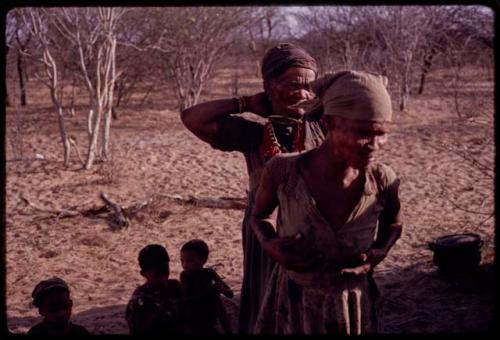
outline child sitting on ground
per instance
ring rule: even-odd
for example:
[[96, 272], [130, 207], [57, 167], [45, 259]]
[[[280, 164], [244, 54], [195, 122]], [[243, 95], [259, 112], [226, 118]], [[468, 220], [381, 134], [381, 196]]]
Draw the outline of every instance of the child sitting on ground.
[[207, 244], [201, 240], [191, 240], [183, 245], [181, 249], [181, 262], [184, 270], [180, 275], [180, 279], [186, 306], [185, 313], [186, 326], [189, 333], [196, 334], [217, 333], [216, 326], [217, 320], [219, 320], [224, 332], [228, 334], [232, 333], [227, 314], [220, 298], [220, 293], [228, 297], [233, 297], [233, 292], [223, 281], [213, 269], [203, 267], [208, 258], [209, 250]]
[[39, 314], [44, 317], [44, 320], [30, 328], [27, 334], [30, 335], [86, 335], [90, 334], [84, 327], [74, 324], [70, 321], [73, 303], [70, 297], [70, 291], [66, 282], [60, 278], [54, 277], [53, 278], [39, 282], [35, 287], [32, 293], [33, 300], [32, 304], [38, 308]]
[[178, 280], [169, 279], [169, 257], [167, 251], [163, 246], [156, 244], [149, 244], [140, 251], [138, 258], [140, 269], [140, 274], [146, 279], [146, 283], [138, 287], [134, 292], [128, 303], [126, 310], [126, 318], [129, 328], [131, 334], [176, 334], [184, 332], [181, 316], [179, 301], [182, 294], [181, 288]]

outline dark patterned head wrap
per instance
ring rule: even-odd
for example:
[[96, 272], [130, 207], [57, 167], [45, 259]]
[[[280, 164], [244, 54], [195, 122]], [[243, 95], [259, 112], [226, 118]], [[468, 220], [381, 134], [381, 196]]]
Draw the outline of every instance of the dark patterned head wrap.
[[284, 73], [289, 67], [300, 67], [310, 69], [317, 73], [317, 64], [314, 58], [309, 55], [305, 50], [290, 43], [282, 43], [267, 51], [267, 52], [263, 59], [261, 71], [262, 71], [262, 76], [264, 80], [277, 77]]

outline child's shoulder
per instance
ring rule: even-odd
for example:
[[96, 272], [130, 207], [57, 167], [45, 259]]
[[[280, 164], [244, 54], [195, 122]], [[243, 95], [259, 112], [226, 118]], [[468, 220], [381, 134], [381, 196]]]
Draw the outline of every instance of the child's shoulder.
[[47, 330], [43, 322], [39, 322], [31, 327], [28, 331], [27, 334], [33, 335], [40, 334], [46, 334], [47, 332]]
[[71, 335], [89, 335], [90, 333], [86, 328], [80, 325], [74, 324], [75, 323], [70, 323], [70, 327], [71, 327], [70, 331]]
[[176, 287], [180, 287], [180, 281], [176, 279], [168, 279], [167, 282], [167, 287], [170, 288]]
[[175, 279], [169, 279], [167, 282], [167, 289], [170, 293], [171, 291], [171, 295], [180, 295], [181, 293], [181, 284], [179, 280]]
[[204, 267], [203, 270], [204, 273], [210, 275], [216, 274], [216, 271], [212, 268], [208, 268]]

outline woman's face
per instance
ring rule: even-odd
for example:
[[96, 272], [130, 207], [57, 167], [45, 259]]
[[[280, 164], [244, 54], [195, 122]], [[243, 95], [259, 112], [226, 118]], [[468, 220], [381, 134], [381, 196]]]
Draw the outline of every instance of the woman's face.
[[278, 115], [289, 116], [298, 118], [305, 113], [305, 109], [301, 108], [295, 108], [291, 107], [302, 101], [313, 99], [315, 96], [310, 87], [310, 83], [315, 79], [315, 72], [310, 69], [298, 67], [291, 67], [278, 77], [265, 82], [265, 87], [272, 105], [273, 114]]
[[333, 139], [337, 154], [345, 160], [348, 165], [356, 169], [365, 169], [371, 163], [375, 161], [381, 149], [387, 141], [389, 129], [389, 123], [385, 122], [364, 121], [335, 117], [334, 122], [330, 127], [330, 134]]

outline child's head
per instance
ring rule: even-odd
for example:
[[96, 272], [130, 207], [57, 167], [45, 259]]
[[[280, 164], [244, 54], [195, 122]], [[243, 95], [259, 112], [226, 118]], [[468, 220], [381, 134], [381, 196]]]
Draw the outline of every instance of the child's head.
[[35, 287], [32, 293], [33, 303], [34, 306], [38, 307], [40, 315], [42, 315], [47, 323], [54, 328], [60, 329], [64, 329], [70, 320], [72, 309], [72, 301], [70, 298], [70, 293], [69, 288], [65, 281], [54, 276], [53, 278], [39, 282]]
[[187, 271], [202, 269], [208, 258], [209, 250], [207, 244], [203, 241], [198, 239], [194, 239], [189, 241], [182, 246], [181, 251], [181, 263], [184, 270]]
[[138, 257], [139, 265], [141, 269], [141, 275], [145, 277], [148, 283], [152, 286], [158, 286], [164, 283], [168, 280], [169, 274], [169, 257], [167, 251], [163, 246], [156, 244], [151, 244], [144, 247], [140, 252]]

